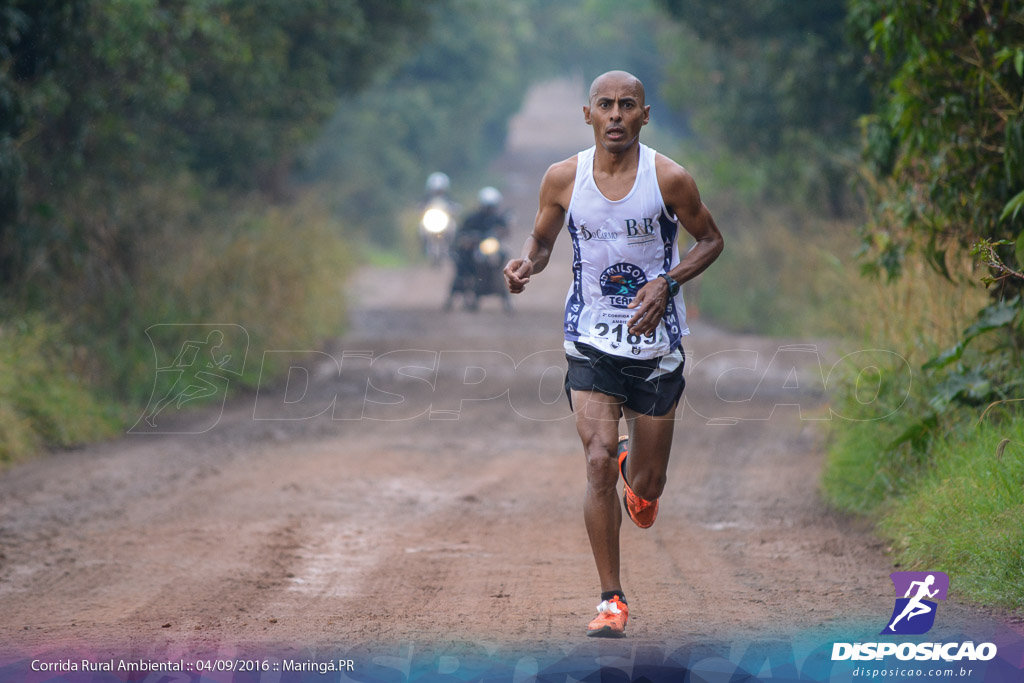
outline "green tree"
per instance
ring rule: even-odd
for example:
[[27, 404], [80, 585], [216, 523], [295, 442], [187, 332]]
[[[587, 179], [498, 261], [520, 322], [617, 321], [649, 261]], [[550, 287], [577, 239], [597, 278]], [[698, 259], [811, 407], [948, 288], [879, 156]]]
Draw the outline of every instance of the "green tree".
[[859, 77], [859, 65], [845, 38], [845, 0], [790, 0], [786, 2], [765, 2], [761, 0], [724, 0], [717, 2], [690, 2], [683, 0], [660, 0], [669, 13], [691, 28], [691, 40], [675, 46], [675, 78], [665, 85], [665, 96], [678, 107], [694, 111], [696, 127], [748, 163], [767, 164], [769, 181], [764, 189], [767, 198], [776, 201], [812, 202], [837, 216], [849, 212], [847, 181], [852, 168], [851, 158], [856, 147], [856, 117], [868, 110], [870, 94]]
[[[1024, 198], [1024, 7], [1009, 1], [944, 0], [939, 2], [898, 2], [883, 0], [860, 0], [851, 4], [850, 22], [871, 52], [868, 66], [878, 93], [877, 112], [864, 120], [866, 158], [873, 176], [890, 181], [892, 190], [878, 205], [901, 222], [898, 230], [890, 230], [886, 220], [871, 222], [868, 234], [880, 265], [894, 275], [899, 270], [898, 254], [917, 244], [928, 251], [937, 270], [949, 274], [948, 252], [951, 248], [963, 253], [982, 240], [997, 241], [1016, 237], [1024, 223], [1024, 217], [1018, 209]], [[998, 298], [1018, 291], [1022, 284], [1012, 278], [1001, 278], [993, 290]], [[1014, 260], [1008, 249], [1001, 253]]]
[[869, 51], [868, 69], [876, 88], [876, 112], [863, 120], [868, 200], [872, 215], [864, 230], [867, 269], [897, 277], [906, 253], [918, 249], [937, 272], [968, 287], [979, 279], [969, 262], [973, 251], [987, 273], [980, 277], [989, 287], [992, 303], [978, 312], [977, 320], [964, 333], [960, 343], [924, 366], [943, 379], [931, 405], [939, 413], [957, 402], [976, 403], [1007, 397], [1023, 385], [1021, 371], [1024, 348], [1023, 276], [1024, 176], [1024, 5], [1008, 0], [940, 0], [936, 1], [854, 0], [850, 6], [850, 23]]
[[257, 188], [278, 193], [297, 146], [312, 139], [333, 111], [339, 94], [364, 88], [382, 69], [414, 46], [428, 15], [429, 4], [409, 0], [381, 3], [370, 0], [255, 0], [5, 0], [0, 3], [0, 112], [0, 218], [0, 246], [6, 279], [31, 276], [42, 282], [90, 260], [133, 278], [133, 249], [140, 227], [112, 219], [137, 184], [188, 172], [214, 186], [234, 192]]
[[19, 147], [37, 136], [42, 128], [36, 110], [47, 111], [60, 96], [57, 73], [67, 61], [68, 46], [76, 27], [84, 18], [88, 0], [8, 0], [0, 3], [0, 287], [11, 284], [16, 266], [10, 246], [19, 213], [23, 208], [26, 165]]

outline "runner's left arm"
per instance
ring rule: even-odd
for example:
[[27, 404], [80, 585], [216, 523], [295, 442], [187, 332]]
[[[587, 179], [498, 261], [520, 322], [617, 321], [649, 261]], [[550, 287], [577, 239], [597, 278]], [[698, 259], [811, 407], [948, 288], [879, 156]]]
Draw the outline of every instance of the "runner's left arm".
[[[685, 230], [695, 239], [696, 243], [667, 274], [681, 284], [694, 278], [706, 269], [719, 255], [724, 247], [724, 240], [710, 212], [702, 201], [695, 182], [688, 172], [670, 159], [659, 154], [655, 160], [659, 185], [665, 202], [670, 212], [674, 213]], [[660, 323], [668, 303], [669, 285], [660, 276], [643, 286], [628, 307], [637, 309], [628, 324], [630, 333], [644, 335], [655, 331]]]

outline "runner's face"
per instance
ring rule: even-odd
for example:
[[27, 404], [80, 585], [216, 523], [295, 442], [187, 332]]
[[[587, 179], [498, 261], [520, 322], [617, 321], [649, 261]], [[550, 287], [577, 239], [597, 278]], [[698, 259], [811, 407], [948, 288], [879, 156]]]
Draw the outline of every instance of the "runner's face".
[[585, 121], [594, 128], [595, 141], [608, 151], [614, 153], [620, 153], [631, 147], [637, 140], [641, 129], [649, 120], [649, 106], [644, 105], [642, 97], [633, 82], [625, 79], [609, 79], [601, 83], [590, 102], [590, 106], [584, 106]]

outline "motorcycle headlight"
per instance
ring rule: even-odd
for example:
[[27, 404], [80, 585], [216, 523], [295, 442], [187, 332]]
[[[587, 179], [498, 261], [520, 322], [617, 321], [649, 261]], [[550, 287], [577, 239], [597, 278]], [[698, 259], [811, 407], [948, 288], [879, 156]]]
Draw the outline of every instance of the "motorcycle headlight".
[[435, 208], [431, 208], [425, 212], [422, 219], [422, 223], [425, 230], [433, 234], [438, 234], [444, 231], [448, 226], [450, 222], [450, 218], [446, 212], [441, 209]]
[[489, 256], [497, 253], [500, 248], [500, 244], [499, 240], [493, 237], [489, 237], [480, 242], [479, 248], [482, 253]]

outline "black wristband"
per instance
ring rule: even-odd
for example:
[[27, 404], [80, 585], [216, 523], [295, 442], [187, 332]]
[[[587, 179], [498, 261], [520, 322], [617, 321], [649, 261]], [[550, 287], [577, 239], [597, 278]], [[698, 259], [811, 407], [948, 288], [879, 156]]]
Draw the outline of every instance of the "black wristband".
[[662, 273], [657, 277], [663, 278], [669, 286], [669, 292], [672, 297], [676, 296], [680, 290], [680, 286], [678, 282], [666, 273]]

